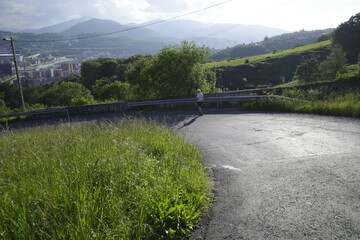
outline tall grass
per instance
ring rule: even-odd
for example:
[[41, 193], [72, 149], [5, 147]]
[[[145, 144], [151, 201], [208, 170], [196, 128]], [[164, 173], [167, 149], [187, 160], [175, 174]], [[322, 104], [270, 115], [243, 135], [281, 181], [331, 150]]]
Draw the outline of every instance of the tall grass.
[[100, 123], [91, 125], [77, 124], [64, 124], [57, 126], [39, 128], [18, 132], [0, 132], [0, 238], [5, 239], [182, 239], [187, 237], [199, 219], [201, 210], [209, 204], [209, 190], [208, 179], [202, 167], [200, 154], [197, 149], [185, 142], [164, 126], [142, 120], [129, 120], [116, 123]]
[[322, 89], [310, 89], [309, 91], [292, 89], [294, 90], [287, 90], [282, 94], [289, 97], [308, 100], [309, 102], [296, 101], [277, 99], [273, 99], [268, 101], [245, 103], [240, 105], [239, 108], [245, 110], [254, 110], [273, 111], [290, 112], [305, 113], [326, 115], [341, 116], [360, 118], [360, 93], [357, 89], [349, 92], [334, 92], [336, 91], [329, 92]]

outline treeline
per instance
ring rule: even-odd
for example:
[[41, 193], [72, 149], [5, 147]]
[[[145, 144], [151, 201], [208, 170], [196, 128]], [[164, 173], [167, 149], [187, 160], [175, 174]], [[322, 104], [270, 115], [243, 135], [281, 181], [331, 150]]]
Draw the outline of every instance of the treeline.
[[[199, 48], [195, 43], [183, 42], [181, 44], [169, 46], [164, 48], [154, 56], [148, 55], [138, 55], [128, 58], [115, 59], [111, 58], [101, 58], [83, 62], [81, 72], [81, 76], [73, 76], [63, 81], [50, 84], [34, 86], [30, 85], [23, 87], [25, 103], [28, 109], [87, 104], [95, 102], [114, 101], [140, 100], [158, 98], [174, 98], [182, 96], [194, 94], [198, 88], [206, 92], [213, 91], [215, 88], [216, 77], [214, 72], [206, 67], [205, 63], [209, 53], [207, 48]], [[5, 83], [0, 83], [0, 115], [14, 109], [20, 108], [19, 93], [18, 85]]]

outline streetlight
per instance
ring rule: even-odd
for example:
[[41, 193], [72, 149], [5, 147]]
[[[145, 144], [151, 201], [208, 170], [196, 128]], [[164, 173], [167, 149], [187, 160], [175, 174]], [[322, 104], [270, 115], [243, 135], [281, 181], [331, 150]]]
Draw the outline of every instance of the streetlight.
[[10, 41], [11, 43], [12, 50], [13, 54], [13, 56], [15, 67], [16, 75], [19, 87], [20, 93], [20, 97], [22, 109], [25, 113], [26, 109], [24, 99], [22, 87], [21, 81], [19, 75], [17, 64], [15, 52], [15, 46], [14, 48], [13, 38], [11, 37], [9, 38], [3, 38], [4, 41]]

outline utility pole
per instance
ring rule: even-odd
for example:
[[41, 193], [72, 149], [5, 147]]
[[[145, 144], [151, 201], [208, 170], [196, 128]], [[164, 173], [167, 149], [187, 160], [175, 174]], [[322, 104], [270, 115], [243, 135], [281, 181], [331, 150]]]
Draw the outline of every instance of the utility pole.
[[13, 39], [12, 37], [8, 38], [3, 38], [4, 41], [10, 41], [11, 43], [12, 50], [13, 56], [13, 58], [15, 66], [16, 75], [20, 92], [20, 96], [21, 104], [23, 112], [26, 112], [25, 102], [24, 99], [22, 86], [21, 81], [19, 75], [17, 63], [16, 57], [14, 44]]

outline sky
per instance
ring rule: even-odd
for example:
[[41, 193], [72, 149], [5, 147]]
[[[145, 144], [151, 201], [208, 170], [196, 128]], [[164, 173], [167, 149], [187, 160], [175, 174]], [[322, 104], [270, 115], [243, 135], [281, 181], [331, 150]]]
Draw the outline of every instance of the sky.
[[330, 27], [334, 28], [354, 15], [360, 12], [360, 0], [205, 0], [90, 0], [0, 0], [0, 29], [37, 29], [84, 16], [103, 19], [109, 19], [123, 24], [132, 23], [142, 23], [154, 20], [175, 18], [180, 19], [187, 19], [210, 23], [229, 23], [253, 25], [262, 25], [291, 31], [325, 29]]

